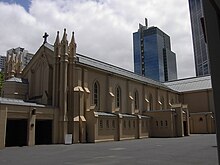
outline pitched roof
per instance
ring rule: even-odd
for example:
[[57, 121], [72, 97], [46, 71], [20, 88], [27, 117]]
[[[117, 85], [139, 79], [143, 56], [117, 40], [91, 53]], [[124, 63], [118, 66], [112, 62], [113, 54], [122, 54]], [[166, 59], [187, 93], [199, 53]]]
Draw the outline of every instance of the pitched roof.
[[[167, 89], [169, 89], [169, 90], [171, 89], [162, 83], [151, 79], [146, 77], [135, 74], [135, 73], [124, 69], [98, 60], [76, 53], [77, 59], [77, 63], [83, 65], [89, 66], [92, 67], [109, 72], [109, 73], [114, 74], [120, 75], [120, 76], [132, 79], [137, 81], [141, 81], [141, 82], [153, 85]], [[43, 44], [49, 49], [52, 51], [54, 51], [54, 46], [48, 43]]]
[[30, 106], [37, 107], [45, 107], [45, 105], [43, 105], [31, 102], [27, 102], [23, 100], [17, 99], [8, 98], [4, 98], [0, 97], [0, 104], [4, 104], [15, 105]]
[[203, 77], [195, 77], [189, 78], [178, 80], [167, 82], [164, 83], [165, 85], [174, 90], [180, 92], [195, 91], [200, 90], [211, 89], [212, 87], [211, 80], [211, 76], [205, 76]]
[[9, 82], [23, 83], [26, 84], [29, 82], [25, 79], [14, 77], [11, 78], [4, 81]]
[[[136, 81], [140, 81], [143, 83], [149, 84], [155, 86], [179, 92], [195, 91], [199, 90], [210, 89], [212, 88], [211, 82], [211, 78], [210, 76], [198, 77], [194, 77], [177, 80], [172, 81], [163, 83], [159, 82], [143, 76], [138, 75], [133, 72], [124, 69], [107, 63], [88, 57], [77, 53], [77, 63], [79, 64], [98, 69], [108, 72], [112, 74], [116, 74], [123, 77], [135, 80]], [[46, 43], [43, 45], [49, 49], [49, 50], [54, 51], [54, 46], [48, 43]]]
[[117, 117], [115, 114], [111, 113], [103, 112], [95, 111], [94, 114], [98, 116], [104, 116]]

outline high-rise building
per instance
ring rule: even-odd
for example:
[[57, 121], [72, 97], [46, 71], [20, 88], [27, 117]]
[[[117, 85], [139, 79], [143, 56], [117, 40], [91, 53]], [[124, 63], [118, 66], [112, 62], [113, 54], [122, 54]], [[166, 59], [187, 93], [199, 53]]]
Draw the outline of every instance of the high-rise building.
[[203, 9], [202, 0], [189, 0], [189, 5], [191, 22], [192, 34], [193, 39], [194, 55], [195, 62], [196, 76], [202, 76], [209, 75], [210, 73], [210, 66], [208, 54], [207, 44], [205, 43], [205, 39], [203, 25], [204, 21], [203, 17], [204, 17]]
[[3, 71], [4, 71], [5, 67], [6, 56], [2, 56], [1, 54], [0, 59], [0, 70]]
[[19, 47], [17, 48], [13, 48], [7, 51], [7, 53], [5, 65], [5, 77], [6, 79], [11, 77], [15, 76], [19, 77], [22, 71], [28, 63], [29, 63], [33, 56], [33, 54], [29, 53], [28, 52], [28, 51], [23, 48]]
[[139, 24], [139, 28], [137, 32], [133, 33], [133, 39], [134, 61], [134, 72], [136, 73], [161, 82], [173, 80], [177, 79], [176, 55], [175, 53], [171, 51], [170, 38], [170, 37], [158, 28], [156, 27], [148, 27], [147, 19], [145, 19], [145, 26]]

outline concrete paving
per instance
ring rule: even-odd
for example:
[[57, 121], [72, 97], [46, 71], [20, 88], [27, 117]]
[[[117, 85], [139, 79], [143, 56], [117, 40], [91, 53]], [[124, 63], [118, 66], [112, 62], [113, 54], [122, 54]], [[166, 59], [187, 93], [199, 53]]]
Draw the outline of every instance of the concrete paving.
[[188, 137], [176, 138], [153, 138], [143, 139], [112, 142], [93, 143], [66, 145], [42, 145], [30, 147], [10, 147], [0, 150], [0, 165], [218, 165], [217, 156], [216, 134], [203, 134], [201, 135], [192, 135]]

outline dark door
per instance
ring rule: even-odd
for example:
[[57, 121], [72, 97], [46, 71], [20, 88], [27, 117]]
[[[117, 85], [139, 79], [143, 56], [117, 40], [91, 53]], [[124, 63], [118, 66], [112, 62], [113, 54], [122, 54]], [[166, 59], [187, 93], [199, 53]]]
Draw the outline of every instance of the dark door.
[[12, 146], [26, 146], [27, 144], [27, 120], [25, 119], [19, 119], [13, 120], [9, 119], [7, 120], [6, 135], [6, 142], [5, 146], [7, 147]]
[[184, 136], [188, 136], [188, 132], [187, 121], [185, 121], [183, 122], [184, 130]]
[[35, 133], [35, 143], [36, 145], [45, 144], [52, 144], [52, 120], [36, 120]]

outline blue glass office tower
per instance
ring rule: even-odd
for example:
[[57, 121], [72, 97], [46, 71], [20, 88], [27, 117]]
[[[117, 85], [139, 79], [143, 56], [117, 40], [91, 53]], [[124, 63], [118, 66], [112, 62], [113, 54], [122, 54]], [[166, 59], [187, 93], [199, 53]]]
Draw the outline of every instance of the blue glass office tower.
[[147, 23], [147, 19], [145, 19], [145, 26], [139, 24], [139, 28], [137, 32], [133, 33], [133, 39], [134, 61], [134, 72], [140, 75], [142, 75], [160, 82], [168, 81], [177, 79], [176, 59], [176, 55], [171, 50], [170, 41], [170, 37], [158, 28], [156, 27], [149, 27], [148, 29]]
[[203, 29], [202, 27], [204, 14], [203, 11], [202, 0], [189, 0], [189, 5], [191, 22], [192, 34], [193, 39], [194, 55], [196, 72], [196, 76], [201, 76], [210, 75], [210, 66], [208, 54], [207, 44], [205, 43], [205, 39]]

